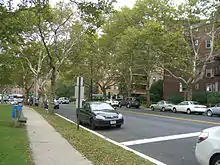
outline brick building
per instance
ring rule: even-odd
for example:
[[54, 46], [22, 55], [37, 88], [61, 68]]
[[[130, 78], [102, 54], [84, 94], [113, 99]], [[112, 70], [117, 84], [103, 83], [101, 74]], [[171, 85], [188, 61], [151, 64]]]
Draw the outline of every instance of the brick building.
[[[205, 73], [203, 79], [202, 79], [195, 84], [194, 83], [193, 90], [195, 92], [220, 92], [220, 52], [214, 50], [213, 54], [213, 58], [210, 60], [208, 62]], [[196, 48], [198, 51], [199, 59], [203, 60], [204, 59], [205, 59], [210, 52], [211, 50], [212, 43], [211, 38], [208, 33], [211, 32], [206, 23], [206, 25], [202, 25], [202, 23], [200, 23], [193, 27], [194, 36], [194, 44]], [[184, 95], [184, 88], [183, 84], [179, 81], [170, 76], [165, 72], [164, 77], [164, 99], [166, 99], [170, 93], [178, 93], [182, 95]]]

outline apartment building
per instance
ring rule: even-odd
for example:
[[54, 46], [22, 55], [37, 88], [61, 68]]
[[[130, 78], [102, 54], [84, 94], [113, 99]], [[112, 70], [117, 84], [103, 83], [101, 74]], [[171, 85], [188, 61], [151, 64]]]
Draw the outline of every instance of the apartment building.
[[[209, 60], [206, 69], [203, 79], [202, 79], [195, 84], [194, 83], [193, 90], [195, 92], [220, 92], [220, 53], [217, 49], [213, 53], [213, 58]], [[207, 22], [202, 22], [192, 27], [194, 28], [193, 29], [194, 35], [194, 44], [196, 48], [198, 51], [199, 59], [204, 60], [205, 60], [209, 53], [210, 53], [212, 45], [211, 37], [209, 32], [211, 31], [210, 26], [207, 26]], [[165, 72], [164, 77], [164, 98], [166, 99], [170, 93], [178, 93], [184, 95], [184, 89], [185, 91], [184, 84], [170, 76], [167, 72]]]

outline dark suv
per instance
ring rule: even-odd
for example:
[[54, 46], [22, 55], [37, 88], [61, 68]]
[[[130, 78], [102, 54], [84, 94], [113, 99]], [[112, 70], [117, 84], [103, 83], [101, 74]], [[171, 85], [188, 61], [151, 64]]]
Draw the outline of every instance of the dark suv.
[[121, 101], [119, 105], [119, 107], [126, 106], [127, 108], [136, 107], [134, 108], [139, 108], [140, 106], [140, 101], [135, 97], [127, 97], [122, 100]]

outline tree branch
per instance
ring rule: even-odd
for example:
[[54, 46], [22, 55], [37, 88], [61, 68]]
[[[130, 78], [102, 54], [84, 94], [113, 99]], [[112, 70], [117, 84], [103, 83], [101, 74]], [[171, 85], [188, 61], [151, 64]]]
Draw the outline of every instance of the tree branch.
[[179, 76], [177, 76], [171, 71], [165, 67], [161, 65], [160, 67], [169, 73], [172, 77], [185, 83], [186, 85], [187, 83], [187, 81], [183, 78]]

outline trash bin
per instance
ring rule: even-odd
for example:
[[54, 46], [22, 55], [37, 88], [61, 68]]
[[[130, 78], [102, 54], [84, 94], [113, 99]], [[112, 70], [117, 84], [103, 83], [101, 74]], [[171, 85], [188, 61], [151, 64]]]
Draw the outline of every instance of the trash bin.
[[[15, 118], [19, 118], [22, 112], [22, 105], [14, 105], [12, 109], [12, 118], [17, 119]], [[17, 110], [17, 114], [16, 112]]]

